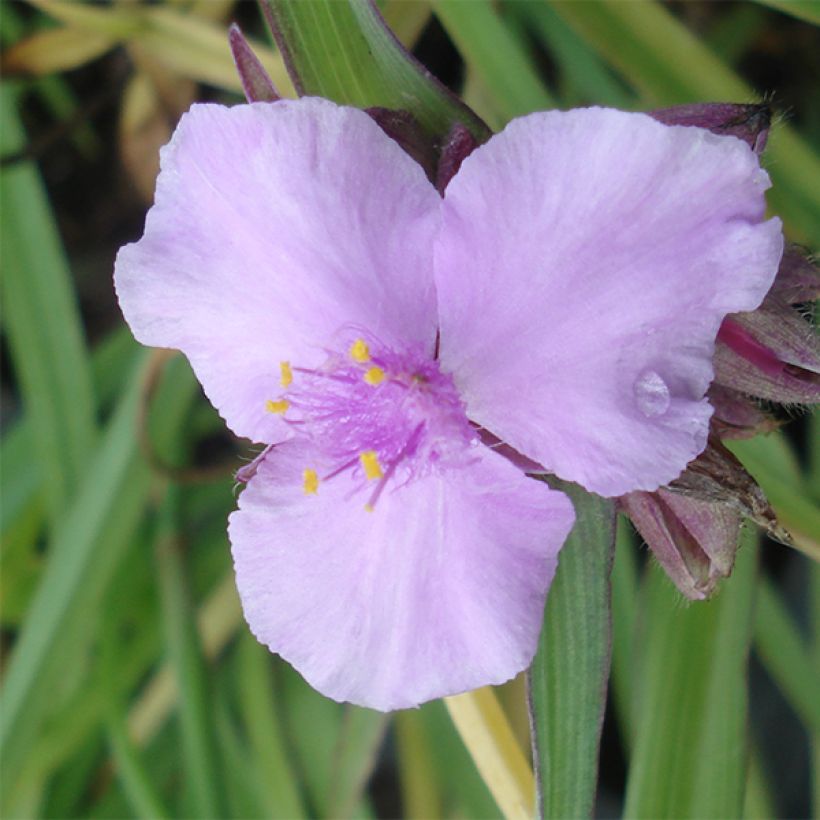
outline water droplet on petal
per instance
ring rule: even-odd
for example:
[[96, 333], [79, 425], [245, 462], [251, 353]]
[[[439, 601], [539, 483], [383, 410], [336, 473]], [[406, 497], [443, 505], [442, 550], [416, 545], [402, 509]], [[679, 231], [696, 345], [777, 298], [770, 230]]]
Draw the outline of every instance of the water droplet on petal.
[[634, 394], [639, 410], [647, 417], [653, 417], [664, 414], [669, 407], [671, 400], [669, 389], [662, 377], [656, 371], [646, 370], [638, 377], [634, 385]]

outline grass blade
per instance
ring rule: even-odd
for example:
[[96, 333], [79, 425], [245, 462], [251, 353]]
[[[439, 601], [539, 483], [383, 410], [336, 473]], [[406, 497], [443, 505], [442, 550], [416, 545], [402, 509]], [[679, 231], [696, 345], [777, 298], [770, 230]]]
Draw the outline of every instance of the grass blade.
[[239, 671], [240, 707], [249, 739], [266, 810], [271, 817], [301, 818], [307, 815], [288, 754], [288, 750], [280, 720], [275, 708], [277, 697], [271, 667], [271, 654], [247, 632], [239, 641], [237, 662]]
[[209, 688], [205, 663], [196, 627], [195, 613], [188, 587], [177, 526], [178, 487], [169, 486], [162, 509], [156, 548], [157, 562], [163, 614], [169, 658], [183, 696], [179, 703], [183, 759], [183, 764], [197, 817], [222, 817], [219, 770], [216, 742], [212, 734], [209, 704]]
[[494, 797], [498, 806], [505, 818], [530, 818], [532, 814], [535, 787], [532, 772], [491, 686], [443, 699], [451, 717], [482, 778]]
[[820, 26], [820, 2], [817, 0], [755, 0], [753, 1], [777, 10], [794, 17]]
[[349, 818], [361, 800], [368, 781], [378, 760], [378, 755], [390, 722], [391, 715], [353, 706], [346, 706], [337, 747], [334, 756], [334, 764], [328, 791], [329, 816], [336, 818]]
[[592, 816], [598, 768], [598, 750], [605, 706], [610, 662], [611, 636], [610, 578], [615, 545], [615, 514], [613, 502], [588, 494], [575, 485], [559, 484], [571, 498], [576, 511], [576, 524], [560, 553], [558, 569], [548, 597], [539, 648], [529, 674], [534, 748], [541, 814], [546, 818]]
[[499, 117], [502, 124], [515, 117], [535, 111], [554, 107], [554, 101], [539, 77], [533, 63], [522, 42], [499, 14], [489, 0], [482, 0], [466, 3], [455, 0], [438, 0], [434, 5], [435, 13], [488, 94], [493, 110]]
[[613, 649], [612, 654], [612, 694], [624, 745], [628, 749], [631, 745], [634, 732], [635, 718], [633, 711], [632, 691], [635, 663], [635, 629], [637, 617], [638, 575], [635, 535], [629, 520], [621, 514], [617, 520], [616, 550], [612, 574]]
[[278, 43], [301, 93], [320, 96], [361, 108], [378, 107], [410, 111], [429, 134], [443, 139], [456, 122], [462, 122], [480, 142], [489, 135], [485, 125], [460, 100], [437, 81], [403, 49], [386, 26], [374, 4], [360, 0], [262, 0]]
[[[20, 162], [6, 167], [2, 173], [4, 205], [0, 211], [0, 231], [3, 237], [3, 287], [5, 328], [27, 415], [31, 419], [33, 444], [42, 475], [47, 508], [52, 526], [57, 522], [86, 466], [96, 438], [93, 392], [88, 356], [70, 274], [44, 190], [33, 164]], [[15, 109], [12, 88], [6, 84], [0, 91], [0, 118], [2, 122], [2, 154], [7, 155], [21, 150], [27, 141]]]
[[76, 500], [63, 520], [50, 550], [49, 561], [14, 648], [4, 683], [4, 707], [0, 716], [0, 744], [4, 749], [4, 776], [11, 780], [15, 766], [19, 764], [22, 750], [31, 739], [40, 710], [34, 708], [35, 701], [41, 701], [49, 680], [43, 670], [58, 641], [73, 604], [81, 594], [102, 533], [113, 510], [117, 508], [124, 481], [131, 470], [138, 469], [143, 485], [147, 488], [147, 468], [134, 466], [135, 447], [133, 434], [139, 382], [134, 380], [131, 390], [124, 396], [95, 457], [78, 491]]
[[792, 708], [809, 731], [820, 733], [820, 699], [817, 694], [818, 676], [813, 668], [810, 647], [802, 637], [798, 628], [771, 582], [762, 578], [759, 588], [755, 624], [755, 648], [768, 672], [776, 682]]
[[657, 564], [651, 566], [646, 579], [641, 613], [643, 640], [633, 688], [636, 706], [640, 704], [628, 780], [624, 815], [630, 817], [667, 817], [720, 818], [741, 816], [744, 799], [748, 750], [747, 726], [747, 660], [753, 620], [754, 581], [757, 568], [756, 532], [747, 530], [732, 575], [712, 600], [682, 607], [681, 598]]

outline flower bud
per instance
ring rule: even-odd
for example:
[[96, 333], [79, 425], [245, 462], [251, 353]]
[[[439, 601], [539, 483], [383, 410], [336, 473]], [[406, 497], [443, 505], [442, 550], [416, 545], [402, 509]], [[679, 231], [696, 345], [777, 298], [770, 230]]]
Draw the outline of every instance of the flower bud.
[[653, 118], [665, 124], [700, 127], [717, 134], [734, 136], [744, 141], [759, 155], [765, 147], [771, 121], [771, 110], [767, 104], [702, 103], [676, 106], [648, 112]]
[[730, 573], [738, 543], [741, 521], [741, 515], [728, 504], [704, 501], [662, 489], [653, 493], [637, 492], [629, 494], [621, 499], [621, 505], [672, 581], [687, 598], [699, 601], [709, 596], [721, 578]]
[[718, 333], [714, 359], [716, 384], [753, 396], [781, 403], [815, 403], [820, 401], [820, 339], [812, 325], [788, 304], [773, 296], [769, 296], [761, 307], [751, 312], [732, 314], [725, 319]]

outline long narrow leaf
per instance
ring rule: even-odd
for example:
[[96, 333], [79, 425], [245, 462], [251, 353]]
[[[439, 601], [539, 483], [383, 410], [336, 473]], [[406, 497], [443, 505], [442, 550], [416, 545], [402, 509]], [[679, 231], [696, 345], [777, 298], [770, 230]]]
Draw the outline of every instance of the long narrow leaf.
[[[72, 292], [71, 278], [42, 184], [31, 162], [8, 166], [2, 173], [4, 204], [0, 212], [0, 231], [3, 237], [3, 286], [5, 327], [24, 403], [32, 423], [33, 446], [43, 475], [47, 504], [52, 526], [65, 507], [86, 464], [95, 442], [94, 404], [89, 364], [76, 300]], [[25, 135], [16, 113], [11, 87], [5, 86], [0, 92], [3, 155], [19, 151], [25, 146]]]
[[463, 123], [481, 142], [489, 135], [486, 126], [463, 103], [436, 80], [404, 50], [386, 26], [374, 4], [360, 0], [262, 0], [273, 30], [300, 93], [320, 96], [362, 108], [379, 107], [409, 111], [430, 134], [442, 140], [456, 123]]
[[586, 493], [575, 485], [561, 486], [573, 500], [577, 517], [575, 526], [560, 554], [558, 569], [548, 598], [540, 643], [530, 674], [536, 768], [542, 816], [548, 818], [592, 816], [598, 768], [598, 750], [605, 706], [611, 647], [610, 577], [615, 545], [615, 514], [613, 502]]
[[748, 751], [747, 736], [747, 659], [753, 619], [753, 590], [757, 564], [756, 533], [749, 529], [743, 540], [732, 576], [712, 600], [683, 607], [680, 596], [657, 565], [651, 566], [644, 591], [640, 659], [633, 680], [638, 719], [627, 786], [625, 815], [629, 817], [670, 817], [713, 818], [740, 817], [743, 808]]
[[184, 766], [198, 817], [223, 817], [218, 771], [217, 748], [209, 715], [209, 686], [203, 653], [196, 629], [195, 612], [189, 590], [177, 525], [178, 488], [170, 486], [162, 507], [156, 551], [158, 570], [169, 656], [182, 696], [180, 700], [180, 723]]
[[272, 673], [270, 653], [249, 634], [244, 634], [239, 643], [238, 652], [239, 688], [241, 696], [240, 704], [254, 759], [254, 765], [259, 774], [264, 805], [272, 817], [298, 818], [306, 816], [306, 812], [289, 757], [289, 752], [279, 716], [275, 708], [277, 697]]
[[755, 624], [755, 647], [766, 669], [778, 685], [792, 708], [809, 730], [820, 734], [820, 699], [817, 694], [820, 678], [814, 672], [812, 660], [811, 646], [804, 638], [771, 582], [764, 579], [760, 583]]
[[102, 532], [119, 501], [119, 495], [130, 472], [137, 469], [142, 487], [147, 489], [148, 477], [146, 467], [134, 465], [135, 449], [133, 433], [139, 382], [134, 380], [134, 387], [124, 396], [85, 478], [80, 487], [75, 502], [62, 522], [50, 551], [49, 561], [14, 649], [4, 683], [4, 707], [0, 715], [0, 743], [4, 750], [4, 776], [12, 780], [12, 773], [20, 762], [20, 752], [31, 739], [39, 713], [33, 704], [42, 699], [48, 679], [43, 670], [60, 637], [64, 623], [82, 590]]
[[493, 109], [501, 118], [502, 123], [517, 116], [554, 106], [554, 101], [538, 74], [523, 41], [518, 38], [515, 31], [507, 25], [489, 0], [481, 0], [465, 3], [458, 0], [438, 0], [434, 5], [435, 14], [443, 24], [464, 58], [469, 63], [489, 95]]

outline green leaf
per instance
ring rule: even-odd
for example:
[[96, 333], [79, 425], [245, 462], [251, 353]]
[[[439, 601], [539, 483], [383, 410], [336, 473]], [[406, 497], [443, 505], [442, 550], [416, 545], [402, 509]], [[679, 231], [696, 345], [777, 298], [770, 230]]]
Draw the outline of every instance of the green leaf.
[[745, 533], [732, 576], [712, 600], [684, 606], [680, 595], [656, 563], [650, 567], [643, 592], [642, 608], [639, 614], [642, 642], [632, 683], [637, 722], [627, 784], [625, 817], [658, 817], [720, 818], [741, 816], [745, 791], [747, 756], [747, 663], [753, 617], [753, 597], [757, 560], [756, 534], [752, 528]]
[[107, 711], [107, 734], [116, 770], [126, 796], [135, 815], [146, 820], [159, 820], [171, 816], [159, 797], [141, 756], [128, 736], [123, 704], [118, 702], [116, 694], [117, 687], [112, 669], [106, 689], [105, 696], [110, 699]]
[[423, 704], [412, 716], [418, 718], [418, 727], [430, 754], [433, 768], [448, 794], [457, 804], [457, 809], [451, 814], [478, 820], [495, 820], [500, 814], [494, 799], [485, 782], [479, 773], [475, 763], [457, 732], [442, 699]]
[[808, 22], [820, 25], [820, 0], [755, 0], [753, 1], [782, 12], [783, 13]]
[[[14, 645], [4, 682], [4, 707], [0, 715], [0, 744], [3, 748], [3, 774], [12, 784], [53, 696], [53, 691], [62, 680], [66, 668], [76, 669], [76, 659], [87, 646], [99, 621], [99, 597], [128, 548], [133, 544], [133, 532], [144, 511], [152, 483], [150, 472], [139, 454], [134, 433], [143, 379], [142, 357], [77, 489], [76, 498], [65, 514], [48, 549], [48, 561], [17, 640]], [[157, 446], [164, 450], [172, 449], [196, 387], [190, 370], [182, 369], [169, 380], [173, 388], [158, 413]]]
[[437, 817], [442, 816], [441, 780], [432, 760], [430, 745], [419, 713], [412, 710], [404, 710], [396, 714], [394, 721], [395, 740], [399, 766], [399, 778], [401, 789], [403, 813], [405, 817]]
[[346, 706], [339, 739], [334, 756], [334, 763], [328, 790], [328, 814], [336, 818], [349, 818], [361, 799], [368, 781], [376, 765], [378, 757], [389, 723], [391, 715], [355, 706]]
[[625, 746], [630, 747], [634, 732], [635, 718], [633, 711], [632, 689], [634, 680], [635, 652], [635, 629], [637, 618], [638, 578], [636, 538], [629, 519], [619, 514], [617, 524], [616, 550], [612, 573], [612, 616], [613, 628], [612, 667], [612, 694]]
[[759, 483], [782, 523], [794, 536], [802, 536], [815, 542], [820, 542], [820, 508], [809, 495], [794, 453], [781, 434], [771, 434], [766, 436], [757, 436], [751, 439], [727, 442], [730, 449]]
[[615, 514], [613, 502], [588, 494], [576, 486], [560, 484], [560, 488], [570, 495], [576, 511], [576, 524], [560, 553], [558, 569], [549, 593], [539, 647], [529, 674], [536, 756], [535, 767], [542, 817], [549, 818], [591, 816], [595, 797], [598, 766], [598, 750], [605, 706], [611, 642], [610, 579], [615, 543]]
[[435, 13], [484, 88], [494, 112], [499, 116], [502, 124], [515, 117], [534, 111], [554, 107], [553, 99], [540, 79], [523, 42], [506, 23], [489, 0], [474, 0], [466, 4], [460, 0], [438, 0], [433, 5]]
[[222, 817], [218, 758], [209, 705], [210, 689], [206, 665], [196, 626], [195, 611], [187, 581], [189, 573], [183, 563], [182, 548], [178, 528], [178, 488], [172, 485], [168, 488], [161, 512], [156, 550], [163, 614], [169, 658], [182, 696], [179, 701], [182, 760], [197, 817]]
[[592, 102], [623, 108], [631, 108], [634, 104], [634, 96], [616, 79], [598, 56], [576, 32], [546, 3], [516, 3], [512, 8], [522, 17], [522, 23], [532, 35], [536, 37], [562, 70], [564, 82], [561, 87], [569, 86], [573, 97], [587, 103]]
[[409, 111], [430, 135], [441, 140], [448, 134], [455, 123], [463, 123], [480, 142], [490, 135], [483, 122], [455, 96], [436, 80], [404, 50], [388, 29], [374, 5], [360, 0], [263, 0], [262, 4], [298, 90], [302, 94], [321, 96], [342, 103], [362, 108], [379, 107]]
[[375, 763], [375, 752], [384, 735], [388, 716], [356, 707], [341, 707], [308, 687], [295, 671], [283, 664], [278, 668], [277, 687], [282, 694], [285, 718], [303, 780], [316, 813], [325, 817], [363, 817], [371, 815], [362, 788]]
[[[52, 528], [69, 500], [93, 449], [96, 437], [93, 394], [88, 356], [70, 274], [44, 188], [32, 163], [24, 162], [8, 165], [1, 174], [6, 203], [0, 211], [0, 231], [3, 237], [3, 288], [5, 328], [25, 407], [32, 424], [32, 440], [41, 475]], [[2, 122], [2, 154], [10, 154], [23, 149], [26, 139], [15, 109], [12, 90], [7, 84], [0, 91], [0, 118]]]
[[792, 708], [809, 730], [820, 734], [820, 699], [817, 694], [818, 681], [813, 666], [810, 645], [805, 641], [782, 599], [770, 581], [762, 579], [759, 587], [755, 625], [755, 648], [768, 672], [778, 685]]
[[32, 702], [42, 698], [48, 679], [42, 672], [58, 640], [67, 614], [80, 594], [101, 533], [112, 510], [119, 502], [118, 496], [134, 455], [133, 428], [136, 409], [137, 390], [133, 389], [123, 399], [80, 488], [76, 500], [58, 529], [56, 538], [50, 549], [49, 561], [15, 646], [4, 682], [4, 707], [0, 715], [0, 745], [4, 746], [4, 775], [10, 778], [15, 764], [19, 763], [19, 750], [30, 741], [37, 710], [32, 708]]
[[307, 816], [293, 768], [288, 757], [288, 750], [280, 718], [276, 708], [279, 693], [275, 687], [271, 666], [272, 658], [267, 649], [260, 644], [247, 632], [239, 641], [237, 662], [239, 691], [241, 696], [239, 704], [250, 741], [254, 763], [258, 775], [263, 803], [269, 816], [295, 819]]

